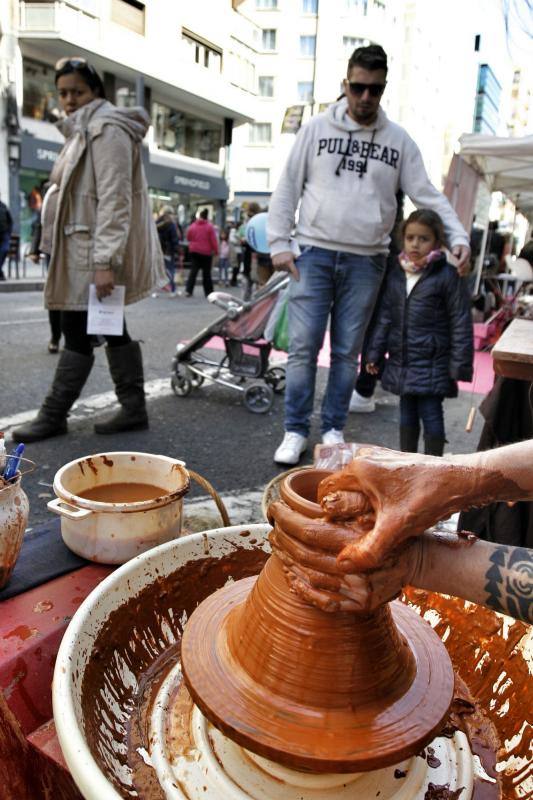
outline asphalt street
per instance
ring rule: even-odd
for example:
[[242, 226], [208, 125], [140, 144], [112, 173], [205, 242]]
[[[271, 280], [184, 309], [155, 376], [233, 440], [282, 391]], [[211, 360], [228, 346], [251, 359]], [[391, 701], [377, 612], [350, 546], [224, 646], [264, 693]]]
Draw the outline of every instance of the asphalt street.
[[[160, 453], [181, 459], [211, 482], [222, 495], [259, 490], [281, 470], [272, 462], [272, 455], [283, 434], [283, 395], [276, 395], [272, 409], [265, 415], [253, 414], [245, 408], [238, 392], [212, 384], [205, 384], [184, 398], [174, 396], [170, 386], [171, 362], [177, 343], [190, 338], [219, 315], [220, 311], [209, 304], [197, 290], [194, 298], [172, 297], [162, 294], [129, 307], [126, 315], [130, 334], [143, 342], [150, 422], [150, 430], [98, 437], [93, 430], [95, 419], [107, 414], [114, 401], [113, 389], [103, 349], [97, 347], [95, 365], [69, 424], [69, 434], [29, 445], [25, 454], [36, 464], [35, 472], [24, 478], [24, 487], [30, 499], [30, 527], [50, 519], [46, 504], [53, 496], [52, 482], [58, 468], [76, 458], [100, 452], [127, 450]], [[39, 406], [51, 381], [57, 357], [48, 353], [49, 328], [41, 293], [33, 292], [0, 293], [0, 333], [2, 340], [0, 391], [0, 430], [6, 430], [27, 419]], [[377, 409], [373, 414], [350, 414], [345, 433], [346, 441], [368, 442], [398, 448], [398, 399], [378, 388]], [[472, 402], [479, 404], [482, 396], [462, 393], [457, 400], [446, 401], [445, 410], [449, 453], [475, 451], [481, 428], [481, 419], [478, 413], [472, 433], [465, 433], [465, 425]], [[310, 447], [301, 463], [311, 463], [313, 446], [320, 439], [319, 411], [327, 370], [320, 367]]]

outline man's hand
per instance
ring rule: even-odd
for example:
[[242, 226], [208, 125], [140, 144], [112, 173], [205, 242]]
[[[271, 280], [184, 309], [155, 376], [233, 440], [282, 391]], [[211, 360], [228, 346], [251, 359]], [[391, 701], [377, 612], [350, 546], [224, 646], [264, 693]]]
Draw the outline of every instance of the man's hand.
[[112, 270], [108, 269], [96, 269], [95, 274], [94, 281], [96, 289], [97, 298], [100, 300], [110, 295], [114, 288], [114, 275]]
[[293, 255], [290, 251], [286, 251], [273, 256], [272, 257], [272, 264], [275, 271], [282, 271], [289, 272], [299, 282], [299, 272], [295, 264]]
[[462, 277], [468, 273], [469, 269], [469, 262], [471, 253], [470, 248], [464, 245], [457, 245], [452, 248], [452, 253], [457, 260], [456, 267], [459, 275]]

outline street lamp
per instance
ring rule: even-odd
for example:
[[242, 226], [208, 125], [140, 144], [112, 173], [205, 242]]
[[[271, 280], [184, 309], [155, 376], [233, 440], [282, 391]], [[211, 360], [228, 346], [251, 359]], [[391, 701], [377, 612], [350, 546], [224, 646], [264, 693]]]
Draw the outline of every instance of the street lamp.
[[16, 169], [20, 165], [21, 157], [21, 138], [17, 135], [11, 135], [8, 139], [8, 159], [9, 165], [12, 169]]

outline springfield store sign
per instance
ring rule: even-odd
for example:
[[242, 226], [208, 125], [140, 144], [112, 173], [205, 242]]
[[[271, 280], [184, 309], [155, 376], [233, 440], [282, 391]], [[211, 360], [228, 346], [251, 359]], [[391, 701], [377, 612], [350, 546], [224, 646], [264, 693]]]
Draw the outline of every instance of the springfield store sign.
[[158, 164], [149, 163], [145, 165], [148, 183], [150, 187], [168, 191], [183, 192], [197, 194], [216, 199], [227, 199], [229, 193], [227, 183], [223, 178], [185, 172]]
[[47, 172], [51, 170], [56, 160], [61, 149], [61, 144], [39, 139], [24, 133], [21, 140], [21, 166], [24, 168]]

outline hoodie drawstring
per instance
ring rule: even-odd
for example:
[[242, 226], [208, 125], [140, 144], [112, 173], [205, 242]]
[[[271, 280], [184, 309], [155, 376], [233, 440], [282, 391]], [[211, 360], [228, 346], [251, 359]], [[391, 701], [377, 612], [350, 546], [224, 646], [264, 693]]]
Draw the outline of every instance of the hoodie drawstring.
[[335, 172], [338, 177], [340, 174], [340, 169], [342, 165], [344, 160], [347, 156], [351, 155], [351, 144], [353, 132], [349, 130], [349, 137], [347, 145], [346, 150], [342, 155], [341, 161], [339, 163]]
[[[368, 149], [364, 158], [363, 164], [359, 173], [359, 178], [362, 178], [367, 171], [367, 165], [370, 151], [373, 144], [376, 135], [377, 129], [373, 129], [371, 138]], [[349, 139], [347, 144], [346, 151], [342, 153], [342, 157], [336, 169], [335, 174], [340, 177], [340, 170], [345, 158], [351, 154], [351, 144], [353, 133], [352, 131], [349, 131]]]

